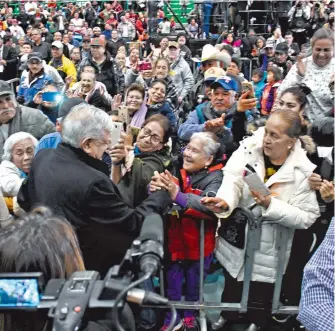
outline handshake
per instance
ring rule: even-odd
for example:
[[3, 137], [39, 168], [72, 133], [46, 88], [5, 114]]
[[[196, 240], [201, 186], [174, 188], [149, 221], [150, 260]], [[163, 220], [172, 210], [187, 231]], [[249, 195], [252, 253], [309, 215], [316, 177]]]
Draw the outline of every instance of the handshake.
[[175, 200], [180, 189], [178, 185], [175, 183], [176, 179], [168, 170], [164, 170], [166, 171], [160, 174], [156, 171], [154, 172], [154, 176], [153, 176], [149, 185], [149, 192], [153, 193], [154, 191], [165, 189], [170, 195], [173, 201], [174, 200]]

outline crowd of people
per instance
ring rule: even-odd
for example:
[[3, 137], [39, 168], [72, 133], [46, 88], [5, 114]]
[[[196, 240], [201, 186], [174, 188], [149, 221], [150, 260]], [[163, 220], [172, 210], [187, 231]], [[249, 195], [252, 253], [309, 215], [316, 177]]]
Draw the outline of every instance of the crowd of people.
[[[298, 330], [305, 326], [307, 330], [328, 331], [333, 329], [334, 295], [333, 217], [334, 213], [334, 88], [335, 78], [333, 2], [297, 1], [287, 13], [287, 20], [280, 16], [281, 25], [272, 25], [270, 35], [261, 34], [252, 29], [243, 32], [235, 20], [238, 15], [235, 2], [229, 6], [231, 17], [229, 26], [199, 48], [201, 53], [191, 51], [189, 39], [197, 40], [201, 22], [191, 16], [187, 33], [172, 34], [162, 7], [157, 14], [159, 36], [148, 36], [149, 17], [143, 2], [105, 1], [62, 2], [33, 0], [2, 2], [0, 29], [0, 272], [42, 271], [46, 280], [53, 278], [67, 278], [76, 270], [98, 270], [103, 277], [112, 266], [120, 264], [127, 250], [138, 236], [145, 216], [155, 213], [164, 216], [166, 294], [169, 300], [198, 302], [199, 298], [200, 268], [200, 234], [199, 219], [205, 219], [204, 252], [204, 276], [220, 268], [226, 280], [221, 302], [235, 303], [241, 301], [248, 236], [248, 220], [241, 213], [247, 207], [261, 223], [261, 234], [254, 258], [247, 314], [223, 310], [219, 319], [210, 325], [213, 330], [233, 330], [234, 325], [243, 324], [246, 331], [281, 329]], [[0, 330], [49, 330], [51, 324], [45, 315], [16, 312], [1, 315]], [[290, 306], [300, 306], [299, 316], [271, 316], [271, 304], [279, 263], [284, 258], [286, 267], [281, 288], [281, 303]], [[147, 308], [135, 312], [136, 330], [167, 330], [171, 320], [170, 312], [162, 316]], [[173, 330], [199, 331], [196, 310], [179, 311]], [[111, 330], [114, 324], [105, 316], [98, 322], [89, 320], [85, 330]], [[278, 242], [280, 236], [287, 238], [286, 254], [281, 258]], [[245, 178], [251, 171], [263, 185], [252, 186]], [[154, 292], [151, 279], [144, 286]]]

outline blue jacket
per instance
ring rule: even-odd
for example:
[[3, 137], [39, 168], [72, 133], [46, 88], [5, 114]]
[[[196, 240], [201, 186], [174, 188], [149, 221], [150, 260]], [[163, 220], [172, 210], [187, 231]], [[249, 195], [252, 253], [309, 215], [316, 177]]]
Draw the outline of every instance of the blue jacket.
[[147, 106], [148, 109], [146, 115], [146, 119], [153, 115], [158, 114], [160, 114], [168, 118], [168, 119], [170, 123], [171, 127], [176, 128], [177, 124], [177, 120], [175, 115], [172, 110], [172, 108], [169, 102], [165, 101], [164, 102], [161, 107], [155, 107], [155, 105], [152, 106], [148, 105]]
[[25, 70], [22, 74], [19, 87], [18, 93], [18, 97], [24, 96], [24, 104], [27, 105], [32, 102], [36, 94], [43, 89], [46, 85], [54, 83], [53, 79], [51, 77], [44, 73], [39, 76], [40, 77], [34, 78], [30, 83], [29, 80], [29, 71]]
[[55, 132], [46, 135], [41, 138], [35, 150], [35, 155], [39, 150], [49, 148], [53, 149], [57, 147], [62, 141], [62, 138], [60, 133], [59, 132]]
[[254, 88], [255, 94], [256, 99], [257, 97], [257, 109], [260, 109], [261, 107], [260, 101], [262, 97], [263, 90], [266, 84], [267, 73], [265, 72], [264, 71], [263, 77], [260, 81], [256, 83], [252, 82]]

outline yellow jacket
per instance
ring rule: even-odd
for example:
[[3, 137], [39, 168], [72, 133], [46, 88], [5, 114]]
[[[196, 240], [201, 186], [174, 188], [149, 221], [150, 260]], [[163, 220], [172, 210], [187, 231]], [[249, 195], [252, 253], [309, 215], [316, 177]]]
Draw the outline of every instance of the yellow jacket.
[[53, 66], [56, 70], [57, 69], [60, 75], [64, 81], [67, 76], [71, 76], [72, 77], [72, 81], [70, 85], [70, 88], [77, 80], [77, 72], [75, 66], [70, 59], [69, 59], [64, 55], [62, 55], [62, 65], [57, 67], [56, 67], [54, 62], [53, 59], [49, 62], [49, 65]]

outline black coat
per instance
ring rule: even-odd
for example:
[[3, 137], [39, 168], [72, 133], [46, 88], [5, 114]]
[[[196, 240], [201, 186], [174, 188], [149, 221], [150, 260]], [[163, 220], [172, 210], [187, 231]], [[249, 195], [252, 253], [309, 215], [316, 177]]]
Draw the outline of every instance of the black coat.
[[4, 66], [4, 70], [0, 75], [0, 79], [3, 80], [9, 80], [17, 77], [17, 67], [16, 69], [17, 62], [17, 56], [16, 49], [12, 47], [10, 47], [3, 45], [3, 50], [2, 59], [6, 61], [8, 63]]
[[18, 196], [18, 201], [21, 207], [27, 211], [39, 204], [45, 205], [52, 209], [55, 214], [63, 216], [76, 228], [85, 263], [86, 269], [99, 271], [103, 274], [112, 266], [120, 263], [126, 251], [130, 247], [131, 243], [138, 235], [144, 216], [154, 213], [163, 214], [172, 203], [169, 194], [165, 191], [156, 192], [135, 209], [130, 208], [122, 199], [118, 189], [112, 182], [108, 176], [108, 167], [102, 161], [92, 158], [80, 149], [74, 148], [62, 142], [56, 149], [46, 149], [38, 152], [33, 161], [29, 176], [22, 186]]

